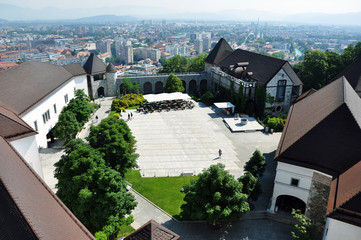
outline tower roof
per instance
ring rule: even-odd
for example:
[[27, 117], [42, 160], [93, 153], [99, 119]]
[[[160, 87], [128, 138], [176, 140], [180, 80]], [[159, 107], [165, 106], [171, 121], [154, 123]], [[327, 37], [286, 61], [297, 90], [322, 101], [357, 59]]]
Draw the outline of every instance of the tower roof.
[[152, 219], [146, 223], [134, 232], [128, 236], [123, 239], [126, 240], [154, 240], [158, 239], [169, 240], [176, 240], [180, 238], [180, 236], [163, 226], [158, 223]]
[[218, 65], [223, 59], [233, 52], [233, 50], [224, 38], [221, 38], [216, 45], [209, 54], [205, 60], [205, 62], [212, 64]]
[[361, 95], [361, 57], [354, 62], [350, 65], [344, 70], [335, 77], [334, 80], [335, 80], [343, 76], [345, 76], [348, 81], [358, 94]]
[[95, 75], [105, 73], [106, 71], [106, 66], [102, 60], [97, 57], [94, 53], [91, 53], [83, 67], [87, 74], [91, 75]]
[[114, 65], [111, 63], [110, 62], [106, 68], [106, 72], [110, 73], [114, 73], [118, 71], [116, 70]]
[[344, 77], [342, 77], [309, 96], [291, 106], [287, 120], [276, 154], [275, 160], [320, 171], [335, 177], [343, 173], [361, 160], [361, 149], [359, 145], [361, 141], [361, 100]]

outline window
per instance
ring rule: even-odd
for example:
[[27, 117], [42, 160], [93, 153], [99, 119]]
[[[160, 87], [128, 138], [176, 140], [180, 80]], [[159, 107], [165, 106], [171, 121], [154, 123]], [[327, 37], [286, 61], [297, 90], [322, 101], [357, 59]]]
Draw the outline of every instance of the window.
[[42, 115], [44, 124], [50, 120], [50, 111], [48, 110]]
[[98, 74], [100, 75], [95, 75], [94, 77], [94, 81], [99, 80], [103, 80], [104, 78], [104, 74]]
[[281, 102], [283, 102], [285, 97], [286, 84], [286, 80], [279, 80], [277, 86], [276, 101]]
[[34, 121], [34, 127], [37, 132], [38, 130], [38, 128], [37, 121]]
[[56, 104], [53, 105], [54, 109], [54, 113], [57, 113]]
[[299, 95], [299, 86], [293, 86], [292, 89], [292, 96], [294, 97], [298, 97]]
[[68, 103], [68, 94], [64, 95], [65, 104], [66, 103]]
[[291, 185], [294, 186], [298, 187], [299, 181], [299, 179], [296, 179], [292, 178], [291, 181]]

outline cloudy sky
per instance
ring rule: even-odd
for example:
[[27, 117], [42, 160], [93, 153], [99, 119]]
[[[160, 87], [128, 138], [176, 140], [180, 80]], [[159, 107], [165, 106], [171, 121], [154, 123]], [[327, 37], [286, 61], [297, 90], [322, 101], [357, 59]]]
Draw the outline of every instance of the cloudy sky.
[[92, 8], [116, 6], [128, 6], [157, 7], [176, 12], [213, 12], [232, 9], [246, 10], [250, 9], [255, 10], [267, 11], [282, 14], [288, 14], [309, 12], [330, 13], [338, 13], [361, 12], [361, 5], [360, 0], [276, 0], [193, 0], [130, 0], [60, 0], [0, 0], [0, 3], [4, 4], [8, 4], [37, 9], [48, 7], [54, 7], [66, 9], [77, 8]]

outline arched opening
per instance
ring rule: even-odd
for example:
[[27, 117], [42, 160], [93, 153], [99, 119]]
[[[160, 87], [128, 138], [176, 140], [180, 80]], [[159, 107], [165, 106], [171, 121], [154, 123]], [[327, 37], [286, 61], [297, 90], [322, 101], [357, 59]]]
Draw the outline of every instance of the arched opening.
[[163, 93], [163, 83], [159, 81], [157, 83], [156, 81], [155, 88], [155, 94], [159, 93]]
[[206, 79], [202, 79], [200, 83], [200, 92], [202, 96], [207, 90], [207, 80]]
[[196, 95], [197, 88], [197, 84], [195, 80], [191, 80], [189, 83], [189, 95], [193, 96]]
[[98, 97], [102, 97], [105, 96], [104, 87], [99, 87], [97, 91], [98, 95]]
[[151, 94], [152, 92], [152, 84], [150, 82], [146, 82], [145, 84], [144, 82], [143, 89], [143, 94]]
[[298, 198], [293, 196], [287, 195], [282, 195], [278, 196], [276, 201], [276, 205], [278, 208], [278, 210], [280, 210], [291, 213], [292, 211], [292, 209], [299, 209], [304, 215], [306, 207], [306, 206], [305, 202]]
[[186, 83], [183, 79], [182, 82], [184, 89], [184, 93], [185, 93], [187, 89], [186, 88]]

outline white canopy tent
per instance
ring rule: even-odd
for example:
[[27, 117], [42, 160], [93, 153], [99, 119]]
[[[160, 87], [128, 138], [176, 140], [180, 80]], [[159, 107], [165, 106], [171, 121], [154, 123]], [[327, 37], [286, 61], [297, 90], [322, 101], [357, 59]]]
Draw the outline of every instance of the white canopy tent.
[[235, 111], [235, 105], [231, 104], [233, 103], [227, 102], [220, 102], [218, 103], [214, 103], [214, 104], [217, 108], [224, 109], [231, 109], [230, 113], [231, 112], [233, 115]]
[[154, 102], [166, 101], [179, 100], [188, 100], [192, 98], [187, 94], [179, 92], [174, 92], [176, 93], [167, 93], [153, 94], [149, 94], [143, 95], [144, 99], [148, 101], [149, 103]]

